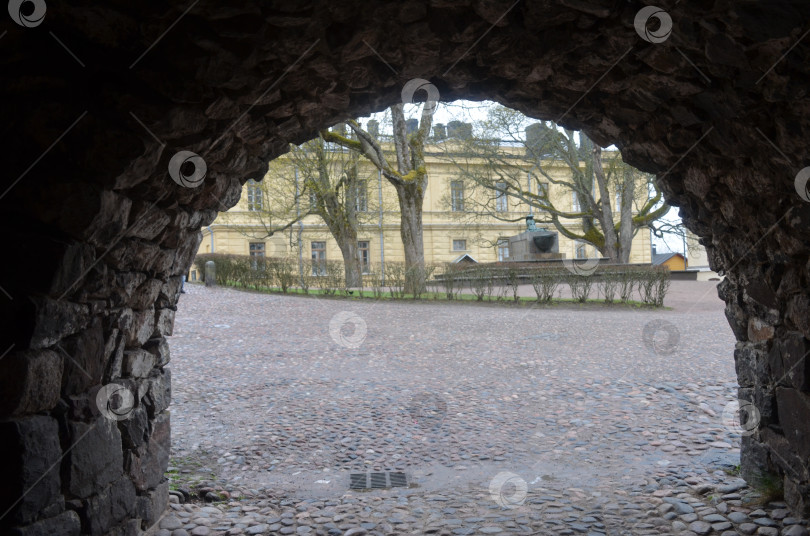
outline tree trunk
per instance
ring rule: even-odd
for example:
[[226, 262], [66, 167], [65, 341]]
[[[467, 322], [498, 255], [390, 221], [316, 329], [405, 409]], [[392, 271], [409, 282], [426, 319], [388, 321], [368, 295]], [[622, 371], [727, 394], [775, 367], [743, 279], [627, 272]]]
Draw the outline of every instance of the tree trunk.
[[354, 239], [346, 238], [342, 238], [338, 243], [340, 249], [343, 257], [345, 272], [345, 286], [348, 288], [362, 288], [362, 268], [360, 260], [357, 241], [355, 235]]
[[406, 292], [412, 294], [421, 293], [425, 288], [423, 231], [422, 216], [422, 207], [424, 196], [423, 189], [418, 185], [413, 183], [405, 185], [397, 186], [398, 196], [401, 214], [401, 225], [400, 230], [404, 249], [406, 269], [408, 275], [406, 281]]
[[614, 262], [621, 262], [620, 257], [620, 246], [613, 222], [613, 213], [611, 207], [611, 196], [602, 164], [601, 153], [601, 147], [592, 143], [592, 160], [594, 173], [601, 201], [597, 218], [603, 231], [604, 243], [602, 254], [610, 259]]
[[633, 228], [632, 213], [635, 186], [635, 182], [632, 172], [625, 170], [622, 187], [622, 203], [620, 215], [620, 229], [618, 238], [619, 248], [619, 262], [624, 264], [629, 263], [633, 237], [635, 233]]

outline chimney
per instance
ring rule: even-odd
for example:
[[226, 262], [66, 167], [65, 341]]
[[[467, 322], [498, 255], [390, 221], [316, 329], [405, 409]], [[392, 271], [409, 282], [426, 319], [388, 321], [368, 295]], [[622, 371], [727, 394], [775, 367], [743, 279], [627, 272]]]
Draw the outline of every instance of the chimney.
[[377, 139], [379, 136], [379, 121], [372, 119], [367, 122], [367, 131], [373, 138]]
[[330, 130], [334, 133], [345, 137], [346, 135], [346, 129], [347, 127], [346, 123], [341, 122], [334, 125]]
[[406, 134], [409, 135], [417, 131], [419, 125], [418, 124], [418, 120], [414, 118], [406, 120]]
[[437, 140], [444, 140], [447, 136], [445, 128], [445, 125], [441, 123], [434, 124], [434, 138]]
[[656, 246], [654, 243], [652, 246], [652, 254], [655, 255], [657, 254], [656, 247]]
[[543, 136], [547, 129], [542, 123], [533, 123], [525, 128], [526, 144], [526, 157], [536, 158], [540, 156], [542, 152], [542, 148]]
[[454, 120], [447, 123], [447, 138], [459, 138], [459, 129], [462, 124], [460, 121]]
[[472, 139], [472, 124], [467, 122], [463, 122], [459, 128], [459, 137], [462, 139]]

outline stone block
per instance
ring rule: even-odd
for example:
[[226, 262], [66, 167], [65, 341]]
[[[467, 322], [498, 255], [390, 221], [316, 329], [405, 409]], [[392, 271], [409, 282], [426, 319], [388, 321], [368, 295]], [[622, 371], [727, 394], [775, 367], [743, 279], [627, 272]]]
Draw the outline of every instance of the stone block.
[[62, 379], [62, 393], [67, 396], [74, 395], [85, 392], [88, 388], [101, 382], [106, 361], [102, 324], [101, 319], [97, 317], [92, 320], [89, 327], [79, 334], [64, 340], [56, 346], [65, 358]]
[[154, 419], [158, 415], [166, 409], [170, 405], [171, 399], [171, 372], [169, 368], [166, 368], [161, 371], [154, 370], [145, 383], [149, 386], [143, 398], [143, 403], [147, 410], [150, 418]]
[[51, 417], [41, 416], [31, 416], [0, 423], [0, 459], [4, 460], [0, 466], [0, 512], [10, 511], [0, 521], [0, 530], [15, 525], [28, 524], [36, 518], [40, 512], [62, 499], [59, 463], [62, 454], [57, 421]]
[[740, 462], [741, 474], [746, 481], [750, 483], [755, 482], [757, 478], [770, 470], [768, 463], [768, 450], [762, 443], [752, 436], [743, 436], [741, 439], [741, 445]]
[[79, 516], [76, 512], [70, 510], [63, 512], [57, 516], [44, 519], [30, 525], [16, 528], [11, 530], [10, 535], [13, 536], [79, 536], [81, 529], [81, 524]]
[[146, 441], [149, 422], [146, 409], [141, 406], [132, 409], [125, 419], [118, 421], [118, 426], [121, 433], [122, 443], [125, 448], [132, 449], [139, 447]]
[[174, 276], [169, 278], [163, 286], [156, 302], [156, 308], [175, 308], [176, 306], [179, 295], [179, 291], [182, 283], [182, 276]]
[[106, 362], [104, 374], [102, 379], [105, 384], [120, 378], [122, 374], [123, 362], [123, 358], [125, 347], [125, 341], [123, 335], [119, 329], [113, 328], [105, 345], [105, 350]]
[[144, 346], [144, 349], [151, 353], [155, 356], [155, 366], [162, 367], [168, 364], [170, 360], [170, 350], [168, 342], [164, 337], [158, 337], [150, 339]]
[[132, 350], [124, 351], [122, 372], [124, 376], [139, 378], [144, 378], [148, 376], [155, 364], [155, 356], [151, 353], [143, 349], [140, 348]]
[[786, 475], [784, 482], [784, 495], [785, 501], [793, 514], [798, 517], [805, 518], [810, 518], [810, 483], [806, 482], [802, 483], [798, 482], [789, 475]]
[[122, 476], [109, 485], [103, 488], [96, 494], [82, 502], [82, 507], [79, 512], [85, 533], [91, 536], [99, 536], [107, 534], [109, 530], [132, 514], [136, 508], [136, 494], [134, 485], [128, 477]]
[[73, 303], [63, 300], [59, 301], [48, 298], [31, 298], [34, 303], [35, 311], [34, 329], [31, 337], [30, 348], [34, 349], [51, 347], [65, 337], [78, 333], [87, 326], [89, 319], [89, 308], [85, 305]]
[[141, 347], [152, 335], [154, 331], [155, 314], [153, 308], [137, 311], [133, 311], [132, 316], [132, 323], [128, 331], [127, 347]]
[[753, 317], [749, 319], [747, 332], [749, 341], [756, 343], [773, 339], [774, 335], [774, 327], [762, 321], [761, 319]]
[[90, 225], [84, 231], [83, 235], [90, 243], [99, 248], [105, 249], [126, 229], [132, 203], [129, 198], [110, 190], [105, 190], [100, 193], [98, 201], [98, 211]]
[[[53, 296], [60, 296], [64, 293], [69, 294], [80, 289], [84, 290], [81, 283], [88, 275], [86, 271], [92, 266], [95, 261], [95, 252], [93, 247], [87, 244], [78, 243], [74, 243], [67, 247], [64, 253], [51, 282], [49, 294]], [[101, 270], [105, 269], [102, 265]]]
[[87, 498], [95, 491], [103, 488], [123, 474], [123, 456], [121, 436], [116, 421], [100, 416], [90, 424], [79, 422], [68, 423], [69, 441], [73, 446], [67, 456], [64, 471], [67, 482], [67, 491], [78, 498]]
[[51, 409], [58, 403], [60, 396], [64, 358], [56, 352], [49, 350], [28, 350], [17, 352], [13, 352], [0, 359], [0, 415], [6, 416], [30, 414]]
[[791, 388], [777, 388], [776, 392], [779, 420], [786, 438], [798, 455], [805, 460], [810, 460], [810, 395]]
[[791, 332], [779, 338], [773, 346], [769, 355], [769, 363], [773, 381], [778, 385], [806, 391], [810, 391], [810, 365], [808, 357], [810, 353], [810, 345], [807, 340], [801, 333]]
[[763, 378], [767, 373], [767, 369], [768, 361], [764, 353], [763, 349], [750, 343], [738, 343], [734, 353], [735, 367], [739, 385], [743, 387], [752, 387], [755, 385], [757, 378]]
[[171, 308], [160, 308], [156, 311], [155, 324], [155, 330], [152, 337], [165, 336], [171, 336], [173, 332], [173, 327], [175, 316], [175, 309]]
[[128, 519], [109, 531], [106, 536], [142, 536], [140, 529], [140, 525], [141, 521], [138, 519]]
[[155, 489], [147, 491], [137, 497], [136, 508], [137, 515], [142, 521], [141, 529], [147, 530], [158, 521], [160, 517], [167, 507], [168, 503], [168, 497], [169, 485], [168, 481], [164, 480]]
[[132, 221], [134, 222], [129, 231], [128, 236], [138, 237], [147, 240], [152, 240], [170, 223], [171, 217], [161, 208], [155, 204], [144, 200], [135, 202], [132, 208]]
[[145, 310], [153, 305], [164, 282], [158, 279], [151, 278], [147, 280], [136, 289], [129, 301], [129, 306], [136, 310]]
[[790, 321], [806, 338], [810, 338], [810, 297], [805, 294], [800, 294], [793, 297], [787, 304], [786, 319]]
[[170, 423], [169, 414], [165, 412], [157, 416], [153, 423], [152, 432], [147, 443], [137, 449], [128, 452], [128, 467], [129, 473], [137, 489], [143, 491], [154, 488], [163, 480], [165, 472], [168, 466], [170, 447]]

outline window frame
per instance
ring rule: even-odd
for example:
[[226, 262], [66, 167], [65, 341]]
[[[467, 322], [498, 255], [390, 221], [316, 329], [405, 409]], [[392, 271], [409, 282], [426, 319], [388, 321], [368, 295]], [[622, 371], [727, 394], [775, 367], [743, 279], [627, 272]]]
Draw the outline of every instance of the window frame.
[[464, 182], [460, 180], [454, 180], [450, 182], [451, 212], [465, 212], [465, 198], [464, 200], [465, 193]]
[[510, 257], [510, 253], [509, 242], [508, 238], [499, 238], [496, 243], [496, 250], [498, 262], [503, 262]]
[[252, 270], [258, 270], [259, 266], [259, 259], [262, 259], [262, 264], [264, 268], [264, 259], [266, 259], [266, 242], [248, 242], [249, 250], [249, 255], [251, 263]]
[[[318, 240], [312, 240], [310, 244], [312, 266], [311, 275], [314, 276], [326, 276], [326, 263], [327, 259], [326, 250], [326, 241]], [[320, 245], [316, 248], [316, 244]]]
[[370, 274], [370, 240], [362, 240], [358, 242], [358, 256], [360, 261], [362, 274]]
[[509, 198], [506, 192], [507, 183], [502, 181], [495, 183], [496, 189], [496, 199], [495, 197], [496, 205], [496, 212], [509, 212]]
[[[459, 251], [461, 252], [468, 251], [467, 246], [467, 240], [465, 239], [452, 239], [451, 246], [452, 251]], [[460, 249], [456, 248], [456, 243], [462, 244], [464, 248]]]
[[355, 212], [359, 212], [363, 213], [368, 212], [368, 180], [358, 180], [355, 186], [354, 199]]
[[246, 184], [247, 196], [247, 207], [248, 211], [254, 212], [263, 211], [263, 192], [258, 182], [252, 179], [249, 179]]

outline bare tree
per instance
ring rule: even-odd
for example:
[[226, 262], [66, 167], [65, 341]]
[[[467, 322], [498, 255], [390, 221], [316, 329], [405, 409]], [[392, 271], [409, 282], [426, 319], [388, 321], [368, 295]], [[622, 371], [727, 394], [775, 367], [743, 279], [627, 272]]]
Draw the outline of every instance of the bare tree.
[[[424, 147], [431, 130], [432, 120], [436, 107], [436, 103], [428, 102], [422, 108], [421, 118], [416, 128], [409, 132], [402, 103], [390, 107], [393, 130], [392, 140], [394, 151], [394, 155], [384, 150], [378, 138], [363, 129], [356, 120], [347, 122], [357, 139], [352, 139], [334, 132], [321, 131], [322, 138], [360, 154], [375, 166], [396, 190], [400, 211], [400, 230], [408, 275], [407, 292], [416, 293], [424, 287], [423, 204], [428, 180], [424, 156]], [[389, 156], [395, 157], [395, 162], [389, 161]]]
[[[362, 265], [358, 248], [358, 229], [365, 220], [371, 221], [372, 214], [369, 210], [368, 179], [360, 170], [358, 153], [327, 142], [320, 136], [299, 146], [292, 146], [289, 155], [270, 163], [268, 178], [261, 182], [248, 185], [248, 210], [253, 213], [252, 221], [258, 221], [260, 229], [245, 228], [242, 233], [254, 238], [270, 237], [291, 227], [309, 215], [318, 215], [323, 221], [339, 246], [344, 261], [346, 286], [351, 287], [362, 287]], [[341, 124], [337, 131], [345, 130]]]
[[459, 175], [470, 188], [469, 196], [465, 195], [465, 211], [475, 217], [492, 217], [505, 221], [516, 221], [522, 217], [502, 208], [503, 199], [521, 201], [538, 211], [538, 219], [554, 226], [563, 236], [591, 244], [604, 256], [621, 263], [628, 263], [633, 238], [641, 228], [649, 228], [669, 211], [653, 175], [645, 174], [623, 162], [617, 150], [605, 153], [584, 134], [560, 128], [552, 122], [533, 123], [519, 112], [502, 106], [496, 106], [489, 110], [487, 119], [477, 125], [478, 136], [445, 145], [444, 157], [456, 165]]

